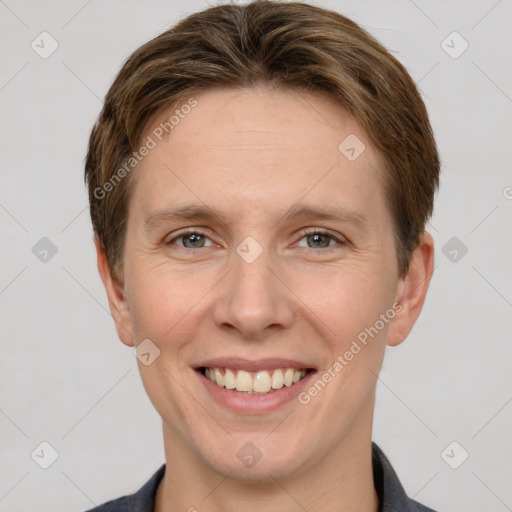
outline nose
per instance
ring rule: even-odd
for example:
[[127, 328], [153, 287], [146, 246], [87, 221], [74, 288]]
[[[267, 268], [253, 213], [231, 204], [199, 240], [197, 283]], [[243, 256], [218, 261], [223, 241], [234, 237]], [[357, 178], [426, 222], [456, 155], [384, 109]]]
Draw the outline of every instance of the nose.
[[247, 341], [260, 341], [266, 339], [277, 330], [289, 328], [292, 324], [294, 316], [292, 301], [293, 295], [279, 277], [277, 272], [270, 267], [271, 263], [265, 251], [254, 261], [249, 263], [235, 253], [233, 267], [221, 284], [222, 287], [214, 308], [214, 321], [219, 328], [236, 331]]

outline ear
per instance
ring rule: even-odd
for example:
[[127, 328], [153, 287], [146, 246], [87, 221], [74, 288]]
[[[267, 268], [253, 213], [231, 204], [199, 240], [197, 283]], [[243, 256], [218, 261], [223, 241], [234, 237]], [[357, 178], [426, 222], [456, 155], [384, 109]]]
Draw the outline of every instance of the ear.
[[411, 331], [422, 309], [433, 272], [434, 264], [434, 242], [432, 237], [429, 233], [424, 232], [417, 247], [412, 254], [409, 268], [405, 277], [401, 278], [397, 288], [397, 292], [394, 300], [401, 305], [396, 307], [396, 316], [390, 323], [388, 334], [388, 345], [395, 346], [404, 341]]
[[119, 338], [126, 346], [134, 346], [130, 313], [129, 308], [124, 293], [124, 286], [116, 281], [112, 276], [110, 270], [107, 257], [104, 249], [97, 236], [95, 238], [95, 243], [97, 255], [97, 262], [98, 270], [106, 291], [108, 298], [111, 315], [114, 321]]

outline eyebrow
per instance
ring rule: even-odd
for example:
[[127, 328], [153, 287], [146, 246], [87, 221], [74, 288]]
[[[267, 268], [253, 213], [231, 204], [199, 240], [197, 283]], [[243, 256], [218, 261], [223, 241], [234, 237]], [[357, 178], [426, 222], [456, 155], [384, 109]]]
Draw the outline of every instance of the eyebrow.
[[[334, 221], [352, 224], [364, 231], [367, 226], [367, 218], [362, 212], [344, 207], [340, 206], [335, 206], [323, 207], [308, 205], [301, 205], [300, 203], [291, 206], [278, 221], [290, 221], [307, 218]], [[229, 224], [225, 215], [221, 212], [206, 205], [186, 204], [163, 210], [158, 210], [148, 215], [144, 220], [144, 229], [148, 231], [160, 224], [172, 221], [181, 220], [207, 220], [216, 221], [227, 226]]]

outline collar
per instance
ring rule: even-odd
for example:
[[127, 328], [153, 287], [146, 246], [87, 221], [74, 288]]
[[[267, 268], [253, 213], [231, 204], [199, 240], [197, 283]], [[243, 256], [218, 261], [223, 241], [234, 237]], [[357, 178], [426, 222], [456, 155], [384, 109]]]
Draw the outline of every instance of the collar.
[[374, 443], [372, 443], [372, 460], [374, 483], [377, 493], [379, 501], [379, 512], [434, 512], [433, 510], [422, 505], [408, 497], [398, 477], [391, 464], [380, 448]]

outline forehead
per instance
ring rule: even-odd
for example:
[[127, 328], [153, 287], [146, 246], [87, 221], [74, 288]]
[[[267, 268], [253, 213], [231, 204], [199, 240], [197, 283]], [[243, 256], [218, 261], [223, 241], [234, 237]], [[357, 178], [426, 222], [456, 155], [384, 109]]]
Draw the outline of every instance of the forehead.
[[378, 158], [365, 132], [349, 114], [326, 97], [300, 91], [253, 88], [249, 89], [214, 89], [197, 94], [161, 114], [143, 136], [154, 139], [155, 146], [138, 166], [135, 193], [144, 213], [169, 206], [180, 198], [194, 199], [218, 210], [229, 205], [232, 211], [241, 214], [249, 211], [273, 209], [281, 203], [284, 210], [302, 198], [315, 202], [355, 206], [372, 200], [375, 215], [382, 215], [383, 200]]
[[[280, 154], [287, 150], [296, 153], [313, 153], [330, 149], [332, 155], [337, 155], [340, 136], [352, 134], [358, 135], [360, 139], [366, 139], [366, 134], [353, 117], [340, 106], [335, 104], [327, 96], [296, 90], [279, 90], [260, 87], [236, 89], [215, 89], [206, 91], [192, 97], [196, 105], [192, 108], [188, 108], [192, 98], [184, 99], [169, 110], [160, 115], [153, 128], [164, 128], [166, 121], [172, 120], [171, 127], [162, 134], [163, 141], [185, 149], [221, 150], [223, 149], [256, 151], [264, 146], [267, 152], [274, 150]], [[368, 148], [374, 158], [373, 150]], [[308, 144], [301, 144], [307, 140]]]

